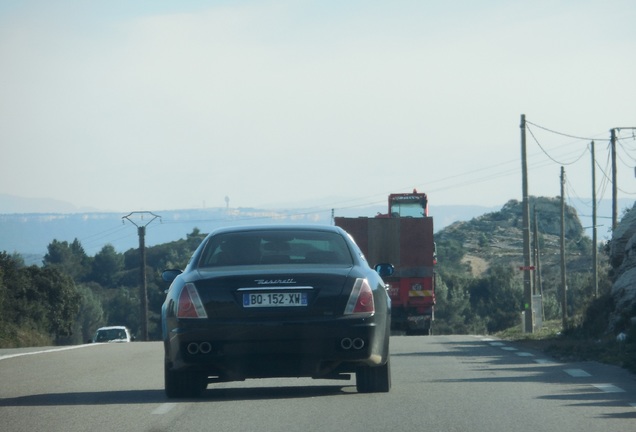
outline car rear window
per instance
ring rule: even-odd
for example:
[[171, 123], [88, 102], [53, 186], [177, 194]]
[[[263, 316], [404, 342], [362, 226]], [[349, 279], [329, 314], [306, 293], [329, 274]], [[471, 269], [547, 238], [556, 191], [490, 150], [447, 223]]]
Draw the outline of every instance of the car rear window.
[[124, 339], [128, 339], [125, 330], [121, 329], [99, 329], [96, 334], [95, 341], [98, 342], [105, 342], [113, 340]]
[[337, 233], [317, 231], [282, 231], [278, 230], [268, 231], [263, 230], [220, 234], [209, 239], [202, 253], [199, 263], [199, 267], [250, 265], [297, 264], [332, 264], [352, 265], [351, 254], [344, 238]]

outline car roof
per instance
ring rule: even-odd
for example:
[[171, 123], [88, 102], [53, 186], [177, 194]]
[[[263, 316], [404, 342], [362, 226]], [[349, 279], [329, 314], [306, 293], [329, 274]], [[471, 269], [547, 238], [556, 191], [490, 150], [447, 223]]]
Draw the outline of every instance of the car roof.
[[331, 225], [307, 224], [278, 224], [274, 225], [270, 224], [265, 224], [261, 225], [251, 225], [237, 226], [223, 227], [215, 229], [209, 235], [214, 235], [222, 233], [235, 232], [264, 231], [306, 231], [344, 233], [344, 231], [339, 227]]
[[124, 330], [128, 329], [124, 326], [104, 326], [106, 327], [101, 327], [97, 329], [97, 331], [104, 330], [119, 329]]

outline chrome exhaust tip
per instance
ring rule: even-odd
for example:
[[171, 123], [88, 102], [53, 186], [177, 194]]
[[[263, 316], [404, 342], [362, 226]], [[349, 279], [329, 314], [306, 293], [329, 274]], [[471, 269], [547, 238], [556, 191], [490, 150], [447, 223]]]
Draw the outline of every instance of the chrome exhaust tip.
[[201, 354], [207, 354], [211, 352], [212, 347], [210, 343], [208, 342], [202, 342], [199, 346], [199, 350]]
[[343, 338], [340, 343], [341, 348], [345, 350], [350, 350], [353, 344], [352, 340], [349, 338]]
[[354, 349], [358, 350], [362, 349], [365, 345], [365, 341], [361, 338], [356, 338], [352, 341], [352, 345]]

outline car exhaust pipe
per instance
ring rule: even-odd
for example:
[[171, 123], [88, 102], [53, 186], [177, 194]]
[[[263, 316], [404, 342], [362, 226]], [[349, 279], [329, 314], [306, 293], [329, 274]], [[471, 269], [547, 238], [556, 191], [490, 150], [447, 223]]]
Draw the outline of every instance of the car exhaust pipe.
[[210, 343], [208, 342], [202, 342], [199, 346], [199, 350], [201, 354], [209, 354], [211, 351], [212, 347]]
[[352, 348], [353, 342], [350, 338], [343, 338], [340, 343], [341, 348], [345, 350], [348, 350]]
[[200, 349], [198, 344], [193, 342], [187, 345], [187, 351], [190, 355], [194, 355], [198, 354]]
[[365, 345], [365, 341], [361, 338], [354, 338], [352, 342], [352, 347], [357, 350], [358, 350], [362, 349]]

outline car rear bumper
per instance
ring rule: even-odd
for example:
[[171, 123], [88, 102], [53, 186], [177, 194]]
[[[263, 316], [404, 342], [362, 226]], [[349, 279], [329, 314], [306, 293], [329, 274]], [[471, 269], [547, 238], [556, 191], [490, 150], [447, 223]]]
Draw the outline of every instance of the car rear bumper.
[[377, 326], [372, 317], [365, 319], [346, 319], [315, 322], [287, 322], [213, 323], [194, 320], [178, 322], [164, 341], [167, 365], [173, 370], [195, 370], [218, 376], [229, 380], [266, 377], [295, 377], [299, 376], [320, 377], [335, 373], [354, 371], [356, 366], [364, 364], [375, 366], [385, 363], [388, 353], [388, 334]]

